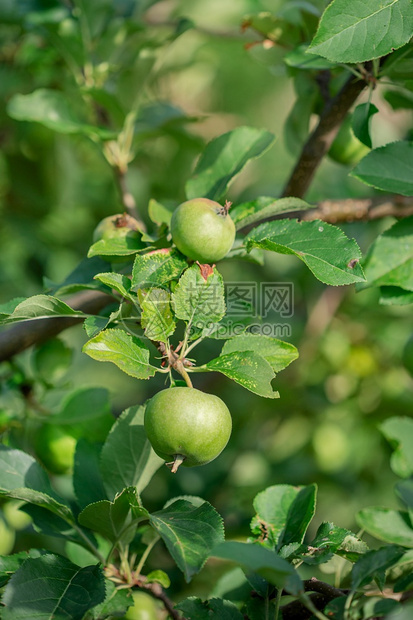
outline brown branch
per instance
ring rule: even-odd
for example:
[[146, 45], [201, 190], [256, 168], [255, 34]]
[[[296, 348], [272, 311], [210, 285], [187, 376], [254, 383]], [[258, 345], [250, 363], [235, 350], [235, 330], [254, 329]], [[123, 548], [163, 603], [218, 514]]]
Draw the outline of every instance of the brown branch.
[[[78, 317], [52, 317], [50, 318], [29, 320], [17, 324], [5, 330], [0, 333], [0, 362], [5, 361], [24, 350], [34, 345], [45, 341], [57, 335], [64, 330], [83, 321], [83, 319]], [[106, 306], [113, 301], [112, 297], [104, 293], [96, 291], [85, 291], [68, 298], [65, 302], [75, 310], [79, 310], [87, 314], [97, 314]]]
[[291, 196], [303, 198], [322, 159], [329, 149], [346, 115], [360, 94], [368, 83], [351, 75], [337, 95], [327, 102], [321, 115], [318, 125], [310, 135], [302, 150], [301, 154], [282, 193], [283, 197]]
[[[330, 601], [338, 597], [344, 596], [348, 593], [315, 578], [303, 581], [304, 588], [306, 592], [314, 592], [309, 597], [317, 609], [323, 610]], [[304, 620], [313, 617], [312, 612], [305, 607], [300, 601], [294, 601], [281, 607], [282, 615], [283, 620], [293, 620], [297, 619]]]
[[413, 214], [413, 198], [398, 195], [394, 196], [387, 196], [359, 199], [354, 198], [338, 200], [326, 200], [319, 203], [317, 208], [310, 211], [302, 212], [300, 219], [308, 221], [318, 219], [334, 224], [344, 222], [363, 221], [374, 220], [390, 216], [395, 217], [406, 217]]

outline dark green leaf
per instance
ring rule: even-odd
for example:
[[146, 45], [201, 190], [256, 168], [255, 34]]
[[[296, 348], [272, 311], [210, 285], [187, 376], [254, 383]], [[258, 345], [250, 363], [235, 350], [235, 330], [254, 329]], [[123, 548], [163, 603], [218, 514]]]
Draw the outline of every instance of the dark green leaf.
[[187, 620], [243, 620], [244, 617], [234, 604], [230, 601], [214, 598], [204, 601], [199, 598], [194, 597], [190, 597], [180, 602], [175, 608], [182, 612]]
[[141, 493], [150, 481], [154, 474], [165, 461], [156, 455], [147, 439], [143, 426], [144, 416], [144, 407], [132, 407], [123, 412], [113, 427], [102, 449], [101, 464], [101, 472], [108, 497], [112, 499], [125, 488], [132, 486], [136, 487], [137, 492]]
[[46, 279], [45, 284], [48, 288], [48, 292], [52, 295], [64, 295], [74, 293], [86, 289], [91, 289], [95, 290], [103, 287], [94, 279], [95, 275], [109, 268], [109, 263], [97, 256], [96, 257], [83, 259], [75, 269], [67, 276], [63, 282], [56, 284]]
[[82, 351], [97, 361], [103, 361], [112, 362], [128, 375], [140, 379], [147, 379], [155, 374], [156, 368], [149, 364], [149, 351], [145, 344], [138, 338], [130, 335], [119, 329], [106, 329], [85, 344]]
[[218, 201], [226, 192], [231, 182], [241, 171], [249, 160], [256, 158], [263, 154], [274, 143], [274, 135], [264, 130], [251, 127], [239, 127], [214, 139], [206, 146], [197, 164], [192, 177], [186, 184], [186, 193], [188, 199], [203, 197]]
[[322, 16], [318, 30], [309, 48], [309, 52], [318, 54], [331, 60], [343, 63], [359, 63], [384, 56], [405, 44], [411, 38], [413, 29], [413, 8], [410, 0], [371, 0], [367, 2], [354, 2], [354, 0], [334, 0], [327, 7]]
[[71, 425], [83, 422], [91, 421], [111, 413], [108, 390], [104, 388], [80, 388], [68, 394], [64, 400], [58, 413], [47, 418], [47, 422], [51, 424], [66, 425]]
[[74, 310], [66, 304], [58, 299], [51, 296], [43, 295], [37, 295], [26, 299], [18, 304], [12, 312], [0, 321], [5, 324], [28, 320], [58, 316], [61, 317], [78, 317], [82, 318], [87, 316], [83, 312]]
[[28, 558], [9, 581], [5, 589], [2, 600], [4, 607], [2, 611], [2, 619], [7, 620], [61, 620], [69, 618], [73, 620], [82, 620], [87, 611], [104, 600], [105, 596], [105, 588], [102, 570], [97, 566], [89, 566], [85, 568], [80, 568], [63, 557], [51, 555], [44, 555], [38, 558]]
[[150, 521], [152, 525], [164, 541], [173, 558], [185, 576], [186, 581], [189, 582], [195, 574], [199, 572], [210, 555], [213, 548], [224, 539], [223, 520], [213, 507], [207, 502], [202, 503], [198, 508], [190, 502], [183, 500], [177, 500], [164, 509], [150, 515]]
[[73, 483], [74, 489], [79, 506], [83, 508], [91, 503], [106, 499], [106, 495], [99, 467], [99, 463], [102, 445], [88, 442], [84, 437], [77, 442], [74, 462]]
[[123, 618], [127, 609], [133, 605], [133, 599], [128, 590], [124, 589], [118, 589], [112, 581], [108, 579], [105, 579], [105, 584], [106, 596], [104, 602], [94, 607], [89, 611], [88, 619], [98, 620], [119, 618]]
[[238, 383], [250, 391], [261, 396], [269, 398], [279, 398], [279, 393], [272, 390], [271, 382], [275, 377], [272, 367], [267, 360], [260, 355], [252, 351], [245, 351], [243, 352], [235, 352], [223, 355], [210, 361], [205, 365], [199, 368], [221, 373]]
[[282, 544], [302, 543], [308, 527], [315, 513], [317, 487], [314, 483], [313, 484], [297, 489], [297, 493], [289, 509], [286, 524], [282, 536]]
[[282, 588], [291, 594], [296, 595], [302, 592], [303, 588], [300, 577], [292, 565], [275, 553], [259, 545], [232, 541], [227, 541], [217, 546], [213, 551], [213, 555], [217, 557], [235, 562], [241, 566], [245, 571], [257, 573], [263, 577], [278, 588]]
[[366, 280], [360, 265], [361, 252], [356, 242], [352, 239], [347, 238], [339, 228], [318, 220], [313, 221], [279, 220], [261, 224], [250, 232], [246, 237], [245, 241], [248, 248], [256, 247], [284, 254], [293, 254], [302, 260], [319, 280], [330, 285], [343, 285]]
[[0, 588], [4, 587], [4, 585], [8, 582], [10, 578], [29, 557], [38, 557], [42, 554], [41, 550], [33, 549], [28, 551], [23, 551], [7, 556], [0, 556]]
[[298, 351], [294, 346], [286, 342], [267, 336], [257, 335], [250, 333], [245, 333], [230, 339], [226, 341], [222, 349], [221, 354], [222, 355], [238, 351], [253, 351], [265, 358], [275, 372], [279, 372], [285, 368], [298, 357]]
[[372, 141], [370, 135], [370, 118], [380, 110], [372, 103], [365, 103], [357, 106], [352, 115], [352, 127], [355, 137], [370, 148], [372, 148]]
[[353, 567], [352, 572], [352, 581], [351, 585], [352, 591], [356, 591], [360, 587], [369, 583], [376, 578], [382, 585], [385, 571], [395, 564], [404, 554], [404, 550], [394, 545], [390, 545], [376, 550], [369, 551], [361, 557]]
[[386, 191], [409, 196], [413, 195], [413, 142], [401, 141], [394, 142], [373, 150], [364, 157], [351, 172], [351, 176], [357, 178], [364, 183], [370, 186]]
[[154, 341], [167, 342], [169, 337], [174, 333], [176, 325], [173, 316], [171, 306], [171, 297], [170, 292], [160, 288], [153, 288], [149, 290], [142, 289], [138, 291], [138, 296], [142, 311], [141, 320], [141, 325], [147, 338]]

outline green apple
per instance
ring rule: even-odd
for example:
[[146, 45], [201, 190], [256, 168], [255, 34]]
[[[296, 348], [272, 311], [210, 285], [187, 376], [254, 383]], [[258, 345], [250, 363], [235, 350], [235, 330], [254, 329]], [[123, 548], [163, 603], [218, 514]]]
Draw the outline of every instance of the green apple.
[[77, 440], [67, 429], [53, 424], [44, 424], [37, 433], [35, 440], [35, 449], [38, 456], [41, 461], [49, 471], [55, 474], [64, 474], [68, 473], [73, 469], [74, 457]]
[[150, 595], [142, 591], [136, 591], [132, 593], [134, 602], [133, 606], [129, 607], [125, 616], [124, 615], [125, 620], [157, 620], [159, 616], [157, 612], [158, 610], [156, 603]]
[[171, 233], [173, 242], [184, 255], [193, 260], [202, 263], [215, 263], [225, 257], [233, 245], [235, 237], [235, 225], [228, 212], [229, 208], [229, 203], [223, 206], [216, 202], [205, 198], [197, 198], [185, 202], [178, 206], [173, 213], [171, 220]]
[[15, 541], [15, 534], [14, 530], [9, 527], [3, 518], [0, 517], [0, 555], [7, 555], [11, 553], [13, 549]]
[[352, 128], [352, 115], [348, 115], [344, 120], [328, 152], [329, 157], [336, 162], [343, 165], [352, 166], [356, 165], [370, 150], [369, 147], [362, 143], [354, 134]]
[[132, 238], [139, 238], [140, 226], [136, 219], [125, 213], [123, 214], [118, 214], [109, 216], [103, 219], [96, 227], [93, 234], [93, 242], [95, 243], [101, 239], [107, 240], [115, 238], [131, 237]]
[[224, 402], [218, 397], [190, 387], [175, 387], [160, 391], [148, 402], [145, 412], [144, 423], [146, 434], [155, 452], [166, 461], [171, 462], [173, 472], [175, 473], [180, 464], [189, 467], [207, 464], [218, 456], [226, 446], [230, 437], [232, 428], [232, 421], [230, 413]]

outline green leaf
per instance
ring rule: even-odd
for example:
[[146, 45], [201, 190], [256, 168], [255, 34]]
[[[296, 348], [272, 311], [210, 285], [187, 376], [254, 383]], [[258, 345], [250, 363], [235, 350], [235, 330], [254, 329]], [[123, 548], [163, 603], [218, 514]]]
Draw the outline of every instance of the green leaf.
[[204, 601], [199, 598], [194, 597], [190, 597], [180, 602], [175, 608], [182, 612], [187, 620], [243, 620], [244, 617], [238, 609], [235, 604], [227, 600], [216, 598], [214, 598]]
[[367, 285], [363, 285], [363, 289], [367, 286], [397, 286], [407, 290], [413, 291], [413, 216], [411, 216], [400, 220], [378, 237], [370, 247], [363, 265], [367, 281]]
[[390, 464], [395, 474], [403, 478], [407, 478], [413, 475], [413, 419], [406, 417], [394, 417], [388, 419], [379, 426], [380, 430], [393, 447], [394, 451], [391, 457]]
[[0, 322], [4, 319], [9, 317], [20, 303], [26, 300], [26, 298], [24, 297], [19, 297], [11, 300], [3, 304], [0, 304]]
[[226, 192], [231, 182], [241, 171], [249, 160], [259, 157], [273, 144], [275, 138], [272, 134], [264, 130], [251, 127], [239, 127], [214, 139], [207, 144], [197, 164], [191, 179], [186, 183], [186, 194], [188, 199], [203, 197], [218, 201]]
[[279, 588], [285, 589], [289, 594], [296, 595], [303, 592], [303, 586], [300, 578], [293, 566], [275, 553], [259, 545], [232, 541], [227, 541], [217, 546], [213, 551], [213, 556], [235, 562], [241, 566], [247, 573], [252, 572], [257, 573], [263, 577], [272, 584]]
[[105, 579], [105, 586], [106, 596], [104, 602], [92, 608], [88, 615], [88, 619], [98, 620], [114, 618], [123, 618], [127, 609], [133, 605], [133, 599], [130, 595], [129, 591], [125, 589], [118, 589], [112, 581], [108, 579]]
[[284, 198], [278, 199], [263, 196], [251, 201], [232, 207], [230, 211], [231, 217], [236, 225], [237, 231], [266, 218], [284, 213], [288, 213], [296, 211], [303, 211], [314, 207], [300, 198]]
[[107, 256], [110, 262], [112, 257], [130, 257], [132, 261], [133, 255], [149, 248], [141, 239], [141, 237], [137, 232], [136, 235], [132, 235], [123, 237], [114, 237], [107, 239], [101, 239], [94, 243], [89, 249], [87, 257], [90, 258], [97, 256]]
[[307, 54], [308, 44], [302, 44], [287, 52], [284, 57], [284, 61], [287, 66], [305, 70], [318, 71], [327, 70], [335, 66], [335, 63], [333, 63], [320, 56], [313, 54]]
[[97, 256], [92, 258], [84, 258], [66, 278], [60, 283], [56, 284], [45, 278], [45, 285], [48, 289], [48, 293], [52, 295], [65, 295], [74, 293], [81, 290], [90, 289], [94, 290], [103, 289], [100, 283], [94, 280], [95, 275], [102, 271], [107, 270], [110, 266], [108, 262]]
[[360, 511], [357, 515], [357, 523], [370, 534], [380, 540], [406, 547], [413, 548], [413, 529], [408, 513], [406, 512], [377, 507], [370, 507]]
[[94, 280], [95, 279], [101, 282], [110, 288], [116, 291], [123, 297], [126, 299], [130, 299], [135, 300], [135, 298], [128, 293], [131, 287], [131, 280], [127, 277], [121, 274], [113, 272], [109, 272], [107, 273], [100, 273], [94, 276]]
[[77, 544], [85, 545], [85, 541], [73, 527], [72, 525], [46, 508], [35, 504], [26, 504], [20, 509], [31, 517], [33, 526], [36, 531], [47, 536], [51, 536], [61, 538], [67, 541], [71, 541]]
[[26, 299], [18, 304], [11, 313], [5, 316], [1, 319], [1, 323], [5, 324], [28, 320], [52, 317], [56, 316], [63, 317], [86, 317], [87, 315], [80, 311], [76, 311], [60, 300], [51, 296], [45, 295], [36, 295]]
[[208, 274], [204, 276], [200, 266], [194, 264], [184, 272], [179, 281], [172, 296], [172, 304], [176, 317], [185, 321], [193, 327], [201, 330], [213, 323], [221, 320], [225, 313], [225, 307], [224, 286], [222, 277], [216, 269], [212, 269]]
[[397, 141], [372, 150], [362, 159], [352, 171], [350, 175], [358, 179], [368, 185], [386, 191], [407, 196], [413, 196], [413, 142], [403, 141]]
[[413, 303], [413, 292], [404, 290], [404, 289], [397, 287], [388, 286], [380, 287], [380, 298], [379, 303], [382, 305], [407, 305]]
[[77, 443], [74, 461], [73, 484], [76, 497], [81, 509], [91, 503], [106, 499], [106, 494], [99, 468], [99, 463], [102, 446], [99, 444], [91, 443], [84, 438], [80, 438]]
[[156, 368], [149, 364], [149, 351], [146, 345], [138, 338], [130, 335], [119, 329], [107, 329], [90, 340], [85, 344], [82, 350], [93, 359], [104, 362], [105, 361], [114, 363], [119, 368], [128, 375], [141, 379], [147, 379], [155, 374]]
[[152, 525], [164, 541], [170, 553], [178, 566], [183, 573], [188, 583], [194, 575], [199, 572], [210, 555], [213, 548], [224, 539], [224, 530], [222, 518], [208, 502], [204, 502], [199, 506], [194, 506], [191, 502], [183, 500], [177, 500], [164, 509], [150, 515], [150, 521]]
[[255, 497], [253, 505], [257, 513], [251, 523], [251, 531], [260, 537], [260, 541], [266, 543], [267, 539], [272, 548], [295, 543], [302, 543], [306, 530], [314, 515], [315, 509], [316, 485], [311, 485], [304, 487], [293, 487], [289, 485], [275, 485], [266, 489]]
[[173, 211], [173, 209], [170, 209], [162, 204], [151, 198], [148, 205], [148, 214], [152, 222], [160, 226], [160, 225], [165, 224], [169, 227]]
[[102, 450], [101, 463], [101, 472], [108, 497], [112, 499], [126, 487], [136, 486], [137, 493], [141, 493], [150, 481], [152, 477], [164, 462], [153, 450], [146, 436], [143, 425], [144, 417], [144, 407], [133, 407], [124, 411], [118, 419], [110, 432]]
[[413, 480], [412, 478], [402, 481], [396, 484], [395, 490], [396, 494], [405, 504], [408, 508], [412, 526], [413, 528]]
[[32, 549], [28, 551], [23, 551], [7, 556], [0, 556], [0, 588], [4, 587], [11, 577], [19, 568], [29, 557], [38, 557], [43, 554], [40, 550], [36, 549]]
[[115, 497], [113, 502], [105, 500], [90, 504], [83, 509], [78, 518], [80, 524], [102, 535], [107, 538], [112, 542], [121, 541], [125, 544], [130, 543], [135, 534], [135, 529], [131, 528], [125, 532], [125, 528], [136, 518], [148, 519], [148, 515], [147, 511], [139, 507], [136, 488], [134, 487], [128, 487], [123, 490]]
[[332, 61], [344, 63], [358, 63], [384, 56], [408, 42], [412, 35], [413, 25], [413, 8], [410, 0], [371, 0], [367, 3], [360, 0], [333, 0], [323, 13], [317, 32], [307, 51], [323, 56]]
[[168, 588], [171, 584], [171, 582], [169, 577], [164, 571], [160, 570], [154, 570], [147, 574], [146, 578], [149, 583], [158, 583], [163, 586], [161, 587]]
[[275, 373], [284, 369], [298, 357], [298, 352], [295, 346], [272, 337], [249, 333], [245, 333], [230, 339], [226, 341], [221, 351], [221, 355], [239, 351], [253, 351], [265, 359], [271, 366]]
[[132, 290], [136, 290], [156, 286], [163, 286], [169, 281], [179, 277], [183, 270], [187, 268], [188, 264], [185, 258], [181, 253], [174, 249], [168, 248], [161, 249], [152, 251], [141, 255], [137, 255], [134, 262], [132, 277]]
[[250, 391], [261, 396], [269, 398], [279, 398], [279, 393], [272, 390], [271, 382], [275, 377], [272, 367], [266, 359], [253, 351], [236, 351], [219, 357], [212, 360], [200, 368], [221, 373], [238, 383]]
[[65, 397], [57, 414], [49, 415], [47, 419], [47, 424], [71, 425], [88, 422], [112, 413], [109, 400], [109, 391], [105, 388], [78, 388]]
[[3, 605], [2, 616], [3, 620], [27, 620], [35, 618], [39, 620], [48, 620], [68, 618], [72, 620], [82, 620], [87, 611], [104, 600], [105, 596], [105, 589], [103, 573], [99, 566], [89, 566], [81, 569], [62, 556], [49, 555], [27, 559], [10, 580], [5, 589], [2, 600]]
[[312, 549], [310, 558], [306, 558], [304, 561], [311, 558], [315, 558], [318, 564], [318, 559], [325, 561], [325, 557], [334, 553], [345, 558], [350, 561], [354, 562], [358, 560], [361, 555], [368, 551], [368, 546], [362, 541], [351, 531], [337, 526], [330, 522], [325, 522], [320, 525], [314, 538], [308, 547]]
[[311, 221], [279, 220], [262, 224], [253, 230], [246, 236], [245, 241], [248, 248], [256, 247], [284, 254], [293, 254], [302, 260], [317, 278], [326, 284], [335, 285], [344, 285], [365, 280], [359, 261], [361, 257], [361, 253], [357, 244], [353, 239], [349, 239], [339, 228], [318, 220]]
[[357, 106], [352, 115], [352, 129], [357, 139], [370, 148], [372, 148], [372, 141], [370, 135], [370, 118], [380, 110], [373, 104], [368, 102]]
[[27, 95], [16, 94], [10, 100], [7, 107], [8, 115], [17, 120], [24, 121], [37, 122], [55, 131], [66, 134], [73, 134], [80, 133], [92, 136], [97, 136], [103, 139], [110, 139], [116, 137], [116, 133], [96, 126], [85, 123], [73, 113], [73, 105], [62, 92], [46, 89], [39, 89]]
[[139, 301], [142, 309], [141, 324], [145, 331], [145, 336], [151, 340], [167, 343], [169, 337], [174, 333], [176, 325], [174, 320], [170, 302], [171, 298], [170, 292], [160, 288], [153, 288], [148, 291], [143, 289], [138, 291]]
[[369, 551], [360, 558], [353, 567], [352, 574], [351, 588], [354, 593], [360, 587], [369, 583], [374, 579], [378, 580], [380, 587], [382, 587], [385, 571], [396, 563], [404, 554], [404, 550], [399, 547], [392, 545], [375, 550]]

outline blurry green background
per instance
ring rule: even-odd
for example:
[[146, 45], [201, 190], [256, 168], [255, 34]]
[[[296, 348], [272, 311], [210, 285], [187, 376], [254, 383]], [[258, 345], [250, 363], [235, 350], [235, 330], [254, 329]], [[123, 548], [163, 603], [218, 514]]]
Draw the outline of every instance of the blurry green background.
[[[267, 254], [264, 267], [233, 261], [220, 263], [219, 269], [227, 281], [293, 282], [295, 296], [290, 341], [299, 348], [300, 358], [277, 377], [274, 387], [280, 391], [280, 400], [264, 400], [217, 374], [195, 376], [195, 386], [221, 396], [233, 414], [234, 429], [230, 443], [220, 458], [203, 468], [182, 470], [174, 477], [163, 467], [143, 495], [150, 508], [160, 508], [166, 500], [177, 494], [197, 494], [211, 502], [224, 517], [228, 537], [247, 535], [254, 495], [268, 485], [319, 483], [319, 498], [315, 527], [325, 519], [344, 527], [355, 528], [354, 515], [357, 510], [373, 504], [396, 505], [393, 489], [395, 478], [389, 467], [390, 449], [376, 428], [379, 422], [391, 416], [413, 413], [413, 380], [402, 361], [402, 351], [412, 332], [411, 307], [379, 307], [377, 290], [356, 293], [353, 287], [327, 289], [294, 257]], [[250, 32], [241, 33], [240, 25], [245, 14], [281, 8], [289, 3], [252, 0], [186, 0], [156, 3], [147, 11], [148, 32], [132, 34], [130, 44], [118, 49], [118, 68], [107, 82], [125, 110], [139, 88], [140, 65], [134, 59], [134, 47], [143, 35], [155, 59], [155, 68], [142, 93], [142, 103], [164, 102], [180, 108], [192, 121], [185, 124], [167, 125], [151, 134], [143, 132], [127, 177], [140, 212], [150, 226], [146, 213], [150, 197], [168, 205], [177, 205], [185, 198], [184, 185], [205, 142], [241, 124], [265, 128], [277, 135], [276, 145], [261, 158], [249, 164], [231, 188], [228, 198], [236, 204], [261, 195], [278, 196], [295, 160], [286, 147], [283, 128], [295, 99], [293, 84], [282, 62], [283, 50], [265, 50], [260, 43], [247, 49], [245, 44], [257, 38]], [[14, 121], [7, 115], [5, 105], [15, 93], [29, 93], [42, 86], [70, 93], [75, 107], [79, 99], [76, 85], [58, 49], [49, 41], [47, 27], [26, 26], [8, 2], [4, 3], [0, 31], [0, 304], [16, 296], [29, 296], [43, 291], [43, 277], [60, 283], [86, 254], [96, 225], [104, 217], [122, 210], [113, 173], [96, 144], [84, 137], [58, 134], [38, 124]], [[117, 416], [125, 407], [143, 402], [163, 386], [163, 377], [146, 382], [134, 380], [110, 364], [99, 364], [80, 352], [86, 336], [81, 326], [65, 331], [60, 337], [74, 350], [74, 364], [63, 379], [62, 387], [104, 387], [110, 390], [113, 411]], [[349, 169], [327, 160], [321, 166], [307, 198], [311, 201], [371, 195], [370, 189], [348, 176]], [[375, 147], [406, 135], [412, 120], [406, 112], [393, 113], [377, 90], [372, 98], [381, 111], [373, 120], [373, 142]], [[389, 220], [347, 225], [344, 232], [357, 239], [364, 253], [375, 236], [393, 222]], [[113, 46], [94, 48], [95, 63], [104, 75], [110, 49], [116, 57], [116, 38], [122, 31], [122, 17], [115, 18], [108, 35]], [[24, 408], [23, 397], [5, 381], [2, 387], [0, 409]], [[19, 362], [31, 375], [32, 351], [19, 355]], [[202, 358], [212, 357], [218, 346], [213, 342], [204, 346]], [[33, 9], [53, 7], [55, 2], [26, 2]], [[183, 33], [176, 39], [171, 35], [180, 19]], [[194, 583], [199, 590], [205, 578], [200, 575]], [[183, 18], [193, 21], [197, 28], [188, 28]], [[165, 566], [168, 561], [160, 547], [158, 552]], [[10, 368], [6, 363], [1, 375], [7, 378]]]

